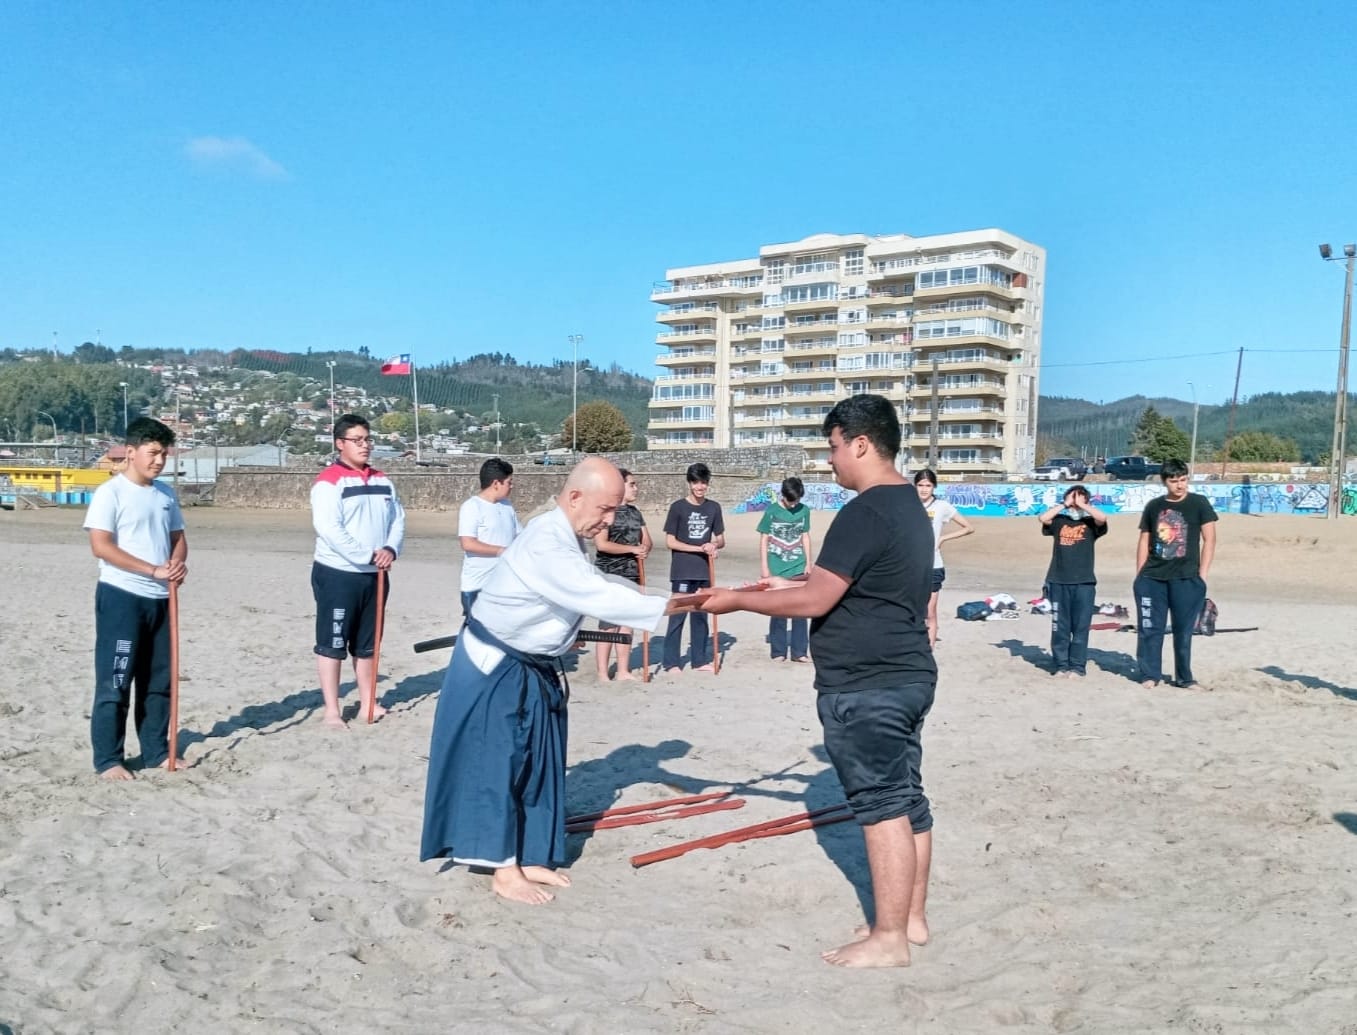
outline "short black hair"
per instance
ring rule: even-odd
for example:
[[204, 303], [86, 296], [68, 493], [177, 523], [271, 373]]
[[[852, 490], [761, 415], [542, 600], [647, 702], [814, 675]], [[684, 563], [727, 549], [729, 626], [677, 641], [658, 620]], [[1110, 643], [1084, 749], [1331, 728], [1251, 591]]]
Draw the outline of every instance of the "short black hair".
[[621, 476], [624, 483], [632, 476], [632, 472], [624, 467], [618, 467], [618, 471]]
[[479, 483], [481, 489], [489, 488], [493, 483], [503, 481], [512, 476], [514, 470], [511, 464], [499, 457], [493, 457], [486, 460], [482, 465], [479, 471]]
[[836, 427], [840, 429], [843, 440], [849, 440], [862, 436], [867, 437], [880, 457], [893, 461], [900, 451], [901, 427], [894, 405], [887, 398], [872, 394], [858, 394], [842, 400], [825, 417], [822, 428], [823, 433], [827, 439]]
[[347, 437], [347, 433], [355, 427], [361, 428], [366, 432], [370, 432], [370, 426], [367, 419], [357, 414], [349, 413], [341, 416], [335, 422], [332, 435], [335, 442]]
[[1163, 462], [1161, 467], [1160, 474], [1161, 480], [1166, 482], [1169, 478], [1185, 476], [1189, 474], [1189, 469], [1187, 464], [1180, 459], [1172, 458]]
[[173, 446], [176, 440], [174, 431], [159, 420], [147, 417], [138, 417], [127, 426], [124, 437], [126, 446], [133, 449], [148, 442], [157, 443], [167, 448]]
[[804, 495], [804, 485], [801, 479], [795, 476], [789, 476], [783, 480], [780, 490], [781, 496], [789, 503], [795, 504], [801, 500]]
[[936, 486], [938, 483], [938, 478], [936, 472], [929, 468], [925, 468], [917, 472], [913, 478], [913, 483], [917, 485], [924, 480]]
[[686, 481], [690, 484], [700, 482], [709, 484], [711, 479], [711, 472], [709, 467], [703, 462], [697, 462], [692, 464], [687, 468], [686, 475]]

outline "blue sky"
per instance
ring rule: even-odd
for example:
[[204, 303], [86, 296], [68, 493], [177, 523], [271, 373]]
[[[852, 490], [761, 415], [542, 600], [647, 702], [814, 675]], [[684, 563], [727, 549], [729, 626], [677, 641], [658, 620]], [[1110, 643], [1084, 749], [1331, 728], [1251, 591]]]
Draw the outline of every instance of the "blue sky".
[[998, 225], [1048, 248], [1043, 392], [1109, 400], [1137, 392], [1188, 397], [1190, 379], [1206, 403], [1229, 397], [1237, 347], [1246, 347], [1242, 393], [1334, 388], [1343, 281], [1340, 263], [1321, 264], [1316, 244], [1357, 241], [1357, 3], [1067, 3], [663, 4], [54, 3], [10, 0], [0, 6], [0, 346], [73, 346], [98, 334], [106, 345], [315, 349], [367, 345], [375, 355], [410, 351], [420, 365], [492, 350], [539, 362], [570, 358], [569, 333], [585, 335], [580, 357], [653, 375], [655, 309], [648, 292], [668, 267], [752, 256], [760, 244], [821, 232], [934, 233]]

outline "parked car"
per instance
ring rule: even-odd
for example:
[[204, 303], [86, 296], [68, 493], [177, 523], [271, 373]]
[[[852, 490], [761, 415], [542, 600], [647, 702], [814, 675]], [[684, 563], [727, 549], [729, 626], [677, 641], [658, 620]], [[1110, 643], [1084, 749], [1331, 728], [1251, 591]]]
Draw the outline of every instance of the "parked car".
[[1062, 469], [1062, 479], [1069, 481], [1080, 481], [1087, 475], [1087, 466], [1081, 458], [1052, 458], [1047, 460], [1046, 466], [1054, 466]]
[[1064, 467], [1057, 465], [1050, 464], [1038, 466], [1034, 469], [1031, 475], [1032, 480], [1039, 481], [1060, 481], [1064, 477], [1065, 471]]
[[1161, 465], [1142, 456], [1111, 457], [1105, 464], [1105, 472], [1112, 480], [1121, 480], [1144, 481], [1159, 477]]

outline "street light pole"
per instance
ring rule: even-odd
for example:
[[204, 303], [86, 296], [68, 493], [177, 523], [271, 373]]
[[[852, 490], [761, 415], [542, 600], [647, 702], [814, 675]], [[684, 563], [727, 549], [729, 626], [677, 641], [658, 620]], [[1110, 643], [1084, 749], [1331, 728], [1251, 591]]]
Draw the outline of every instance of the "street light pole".
[[1193, 416], [1189, 468], [1195, 470], [1195, 455], [1197, 443], [1198, 423], [1198, 412], [1199, 406], [1194, 385], [1192, 381], [1187, 381], [1188, 385], [1192, 392], [1193, 404]]
[[47, 412], [39, 410], [35, 411], [39, 417], [46, 417], [52, 424], [53, 434], [54, 462], [57, 457], [57, 428], [54, 418]]
[[499, 395], [495, 393], [492, 397], [494, 401], [494, 413], [496, 436], [496, 452], [498, 453], [501, 448], [500, 423], [500, 419], [498, 403]]
[[583, 340], [583, 336], [579, 334], [572, 334], [567, 337], [572, 345], [573, 354], [572, 423], [572, 455], [577, 452], [578, 431], [577, 426], [578, 396], [578, 349]]
[[122, 390], [123, 398], [124, 436], [126, 436], [128, 421], [128, 382], [120, 382], [120, 386]]
[[329, 396], [331, 423], [330, 421], [330, 431], [332, 440], [336, 421], [335, 392], [334, 369], [337, 361], [331, 360], [325, 362], [329, 369], [330, 389]]
[[[1348, 365], [1350, 342], [1354, 262], [1357, 257], [1357, 245], [1347, 244], [1342, 248], [1346, 261], [1344, 297], [1341, 325], [1333, 442], [1331, 457], [1332, 462], [1328, 508], [1328, 519], [1337, 519], [1341, 512], [1346, 446]], [[1319, 245], [1320, 256], [1325, 262], [1335, 260], [1328, 243]]]

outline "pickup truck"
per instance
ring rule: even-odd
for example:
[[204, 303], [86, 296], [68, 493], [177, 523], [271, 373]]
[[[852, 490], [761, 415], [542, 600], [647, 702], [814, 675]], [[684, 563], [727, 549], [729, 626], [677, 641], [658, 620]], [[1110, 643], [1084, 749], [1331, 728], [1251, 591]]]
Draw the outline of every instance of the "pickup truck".
[[1161, 465], [1142, 456], [1123, 456], [1110, 458], [1104, 468], [1106, 474], [1113, 480], [1144, 481], [1159, 477]]

